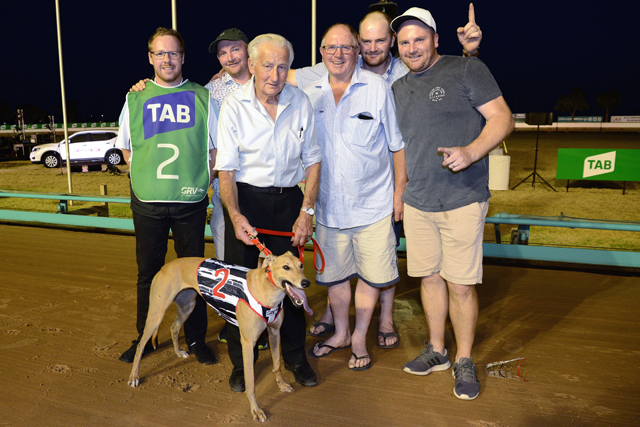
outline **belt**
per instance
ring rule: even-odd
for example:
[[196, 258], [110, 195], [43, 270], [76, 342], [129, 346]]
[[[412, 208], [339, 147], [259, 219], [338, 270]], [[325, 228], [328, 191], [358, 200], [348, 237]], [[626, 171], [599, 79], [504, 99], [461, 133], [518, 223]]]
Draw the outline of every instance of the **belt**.
[[291, 191], [296, 189], [297, 186], [291, 187], [259, 187], [251, 185], [246, 183], [238, 182], [237, 184], [238, 188], [242, 188], [246, 190], [258, 193], [276, 194], [280, 194]]

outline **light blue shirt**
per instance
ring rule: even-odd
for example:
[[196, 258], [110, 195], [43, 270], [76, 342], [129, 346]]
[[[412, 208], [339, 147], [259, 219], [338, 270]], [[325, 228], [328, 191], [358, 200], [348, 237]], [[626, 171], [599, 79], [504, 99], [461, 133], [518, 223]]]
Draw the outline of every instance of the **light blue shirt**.
[[[301, 68], [296, 70], [296, 82], [298, 87], [303, 89], [313, 83], [318, 79], [327, 74], [327, 69], [322, 61], [314, 66]], [[393, 57], [389, 52], [390, 61], [388, 66], [384, 73], [380, 76], [391, 86], [395, 81], [409, 72], [408, 68], [399, 58]], [[361, 55], [359, 55], [357, 61], [357, 67], [364, 70], [364, 62]]]
[[390, 153], [403, 149], [404, 145], [396, 119], [394, 100], [390, 86], [378, 75], [356, 67], [349, 85], [337, 106], [329, 83], [328, 74], [305, 89], [313, 105], [319, 145], [322, 151], [321, 174], [318, 198], [316, 203], [317, 221], [328, 227], [344, 229], [373, 224], [391, 214], [393, 210], [394, 176]]
[[229, 95], [223, 103], [220, 113], [218, 132], [218, 148], [215, 169], [221, 171], [235, 171], [236, 181], [259, 187], [293, 187], [305, 179], [305, 168], [321, 161], [322, 157], [317, 141], [316, 131], [313, 118], [313, 107], [307, 95], [299, 89], [286, 84], [279, 96], [275, 122], [256, 97], [253, 77], [243, 86]]

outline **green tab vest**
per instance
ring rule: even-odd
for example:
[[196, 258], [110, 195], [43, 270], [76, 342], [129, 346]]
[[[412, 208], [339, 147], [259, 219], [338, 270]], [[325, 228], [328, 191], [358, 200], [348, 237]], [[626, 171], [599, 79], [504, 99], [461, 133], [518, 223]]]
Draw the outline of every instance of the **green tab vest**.
[[177, 202], [192, 203], [200, 201], [207, 195], [209, 180], [209, 140], [208, 117], [215, 112], [209, 110], [209, 91], [197, 84], [186, 81], [179, 86], [171, 88], [159, 86], [151, 81], [143, 92], [130, 92], [127, 97], [130, 125], [132, 154], [131, 159], [131, 185], [136, 196], [143, 202]]

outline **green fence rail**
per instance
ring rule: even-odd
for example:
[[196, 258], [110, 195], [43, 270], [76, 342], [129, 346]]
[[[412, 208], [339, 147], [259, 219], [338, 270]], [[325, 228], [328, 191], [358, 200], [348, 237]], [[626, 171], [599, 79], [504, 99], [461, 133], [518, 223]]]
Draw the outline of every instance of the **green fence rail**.
[[[529, 227], [534, 226], [563, 227], [577, 229], [595, 229], [640, 232], [640, 223], [634, 222], [602, 221], [567, 217], [563, 216], [553, 217], [514, 215], [506, 213], [500, 213], [485, 219], [488, 224], [494, 224], [496, 232], [496, 243], [483, 243], [484, 257], [504, 259], [545, 261], [578, 264], [586, 264], [616, 267], [640, 268], [640, 252], [528, 245]], [[0, 221], [48, 224], [134, 231], [133, 220], [104, 216], [104, 204], [113, 203], [130, 203], [130, 197], [68, 194], [20, 192], [0, 190], [0, 197], [9, 197], [59, 200], [58, 213], [46, 213], [4, 210], [0, 210]], [[501, 244], [500, 224], [518, 226], [517, 237], [513, 244]], [[70, 210], [68, 200], [99, 203], [100, 205], [90, 208]], [[406, 247], [403, 237], [398, 250], [403, 252]], [[205, 227], [205, 235], [211, 237], [210, 227]], [[96, 213], [103, 216], [92, 216], [87, 213]]]

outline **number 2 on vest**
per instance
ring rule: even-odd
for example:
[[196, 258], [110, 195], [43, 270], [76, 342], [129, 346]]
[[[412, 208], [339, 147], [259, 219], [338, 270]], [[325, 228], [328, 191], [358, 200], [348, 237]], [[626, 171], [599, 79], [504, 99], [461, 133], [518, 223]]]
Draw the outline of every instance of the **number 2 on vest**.
[[166, 175], [162, 173], [163, 168], [176, 160], [179, 156], [179, 149], [176, 145], [170, 144], [157, 144], [157, 148], [171, 148], [174, 152], [173, 156], [159, 165], [157, 171], [157, 179], [179, 179], [179, 175]]
[[228, 278], [229, 274], [229, 270], [227, 269], [219, 269], [215, 271], [214, 276], [217, 277], [222, 273], [223, 277], [220, 281], [212, 290], [212, 294], [217, 297], [223, 299], [225, 299], [225, 295], [222, 293], [218, 292], [219, 289], [223, 287], [226, 282]]

